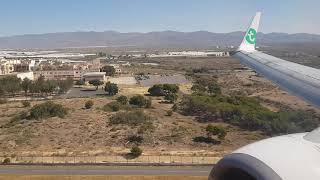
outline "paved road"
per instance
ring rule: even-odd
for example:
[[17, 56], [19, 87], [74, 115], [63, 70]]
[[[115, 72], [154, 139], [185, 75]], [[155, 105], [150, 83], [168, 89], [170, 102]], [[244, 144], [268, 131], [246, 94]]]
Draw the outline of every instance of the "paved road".
[[191, 167], [174, 167], [176, 166], [170, 167], [163, 166], [157, 167], [145, 167], [131, 166], [133, 167], [122, 166], [118, 167], [114, 166], [0, 166], [0, 174], [30, 175], [165, 175], [174, 175], [197, 176], [208, 176], [212, 168], [212, 167], [208, 166], [200, 167], [201, 166]]

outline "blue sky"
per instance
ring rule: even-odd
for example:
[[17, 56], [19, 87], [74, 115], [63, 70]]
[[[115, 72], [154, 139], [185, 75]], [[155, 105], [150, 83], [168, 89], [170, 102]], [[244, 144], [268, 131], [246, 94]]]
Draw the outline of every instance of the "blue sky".
[[35, 34], [53, 32], [88, 31], [98, 31], [113, 30], [123, 32], [143, 32], [168, 30], [185, 31], [193, 31], [204, 30], [214, 32], [228, 32], [245, 30], [249, 22], [256, 11], [263, 11], [261, 30], [262, 32], [315, 33], [320, 34], [320, 0], [0, 0], [0, 36], [8, 36], [20, 34]]

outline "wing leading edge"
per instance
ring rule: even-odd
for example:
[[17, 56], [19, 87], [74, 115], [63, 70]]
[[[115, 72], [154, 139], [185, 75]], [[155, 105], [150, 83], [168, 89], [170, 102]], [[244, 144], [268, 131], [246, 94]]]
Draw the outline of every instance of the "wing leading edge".
[[271, 80], [281, 88], [299, 97], [316, 106], [320, 107], [320, 70], [313, 68], [294, 63], [271, 56], [258, 51], [255, 49], [256, 41], [257, 30], [258, 30], [261, 13], [259, 12], [255, 17], [251, 25], [247, 31], [245, 36], [240, 46], [237, 51], [233, 56], [240, 60], [240, 62], [250, 67], [260, 74]]

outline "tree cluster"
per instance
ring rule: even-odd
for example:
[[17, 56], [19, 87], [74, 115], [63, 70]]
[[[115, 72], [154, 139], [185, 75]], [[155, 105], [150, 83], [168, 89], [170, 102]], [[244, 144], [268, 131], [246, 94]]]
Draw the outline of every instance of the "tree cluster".
[[73, 85], [73, 81], [72, 79], [53, 81], [55, 80], [45, 80], [43, 76], [42, 76], [35, 81], [32, 81], [27, 78], [26, 78], [22, 80], [14, 76], [8, 76], [1, 79], [0, 80], [0, 96], [6, 95], [10, 95], [14, 96], [16, 94], [22, 92], [20, 91], [24, 91], [25, 95], [39, 95], [43, 96], [44, 95], [48, 95], [54, 93], [64, 93], [68, 91]]
[[[179, 105], [179, 109], [185, 114], [190, 115], [195, 115], [199, 116], [199, 120], [207, 122], [210, 121], [219, 121], [221, 120], [227, 123], [235, 125], [248, 130], [259, 130], [269, 135], [274, 135], [309, 131], [318, 127], [320, 123], [319, 118], [314, 115], [299, 111], [290, 110], [274, 112], [263, 106], [260, 103], [256, 98], [243, 96], [227, 96], [221, 94], [221, 90], [217, 82], [217, 78], [213, 76], [194, 76], [195, 83], [192, 88], [194, 92], [191, 96], [186, 94]], [[208, 127], [208, 130], [216, 132], [210, 135], [212, 135], [218, 132], [222, 128], [212, 127]], [[223, 135], [219, 136], [223, 138]]]
[[262, 106], [255, 98], [235, 96], [231, 97], [219, 95], [220, 96], [198, 95], [193, 94], [189, 96], [185, 96], [180, 104], [180, 108], [184, 114], [191, 115], [197, 115], [203, 121], [216, 121], [223, 120], [224, 122], [232, 124], [248, 130], [259, 130], [264, 132], [269, 135], [274, 135], [309, 131], [315, 129], [319, 124], [319, 118], [301, 111], [286, 111], [274, 112]]

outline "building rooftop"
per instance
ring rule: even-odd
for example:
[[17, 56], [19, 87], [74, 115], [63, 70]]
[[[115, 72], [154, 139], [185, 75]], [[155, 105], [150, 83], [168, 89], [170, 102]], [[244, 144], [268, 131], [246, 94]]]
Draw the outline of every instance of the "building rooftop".
[[100, 76], [105, 75], [105, 72], [89, 72], [87, 73], [86, 73], [82, 76]]

